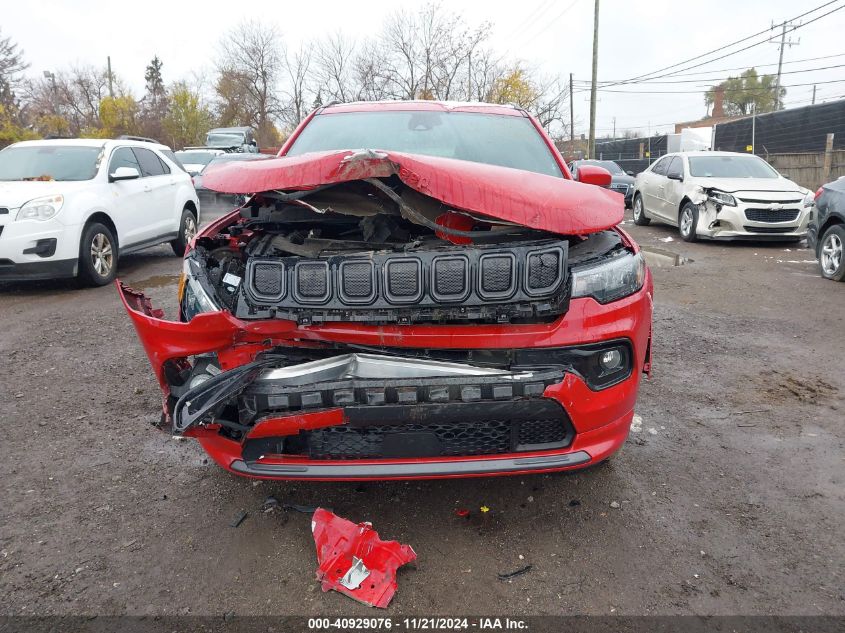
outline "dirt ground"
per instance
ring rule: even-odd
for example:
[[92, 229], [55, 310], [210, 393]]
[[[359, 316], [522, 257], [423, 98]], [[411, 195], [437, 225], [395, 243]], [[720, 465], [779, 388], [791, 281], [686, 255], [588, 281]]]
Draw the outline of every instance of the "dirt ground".
[[[628, 220], [624, 226], [646, 247], [669, 255], [655, 258], [654, 377], [642, 384], [635, 426], [623, 450], [607, 464], [580, 474], [402, 483], [334, 484], [254, 482], [228, 474], [207, 461], [194, 441], [176, 441], [149, 425], [159, 417], [160, 392], [113, 287], [79, 290], [66, 283], [15, 284], [0, 288], [0, 403], [4, 414], [0, 458], [0, 591], [3, 615], [36, 614], [321, 614], [374, 615], [373, 611], [337, 593], [322, 594], [315, 580], [315, 555], [307, 514], [260, 510], [268, 494], [284, 502], [328, 507], [354, 521], [371, 521], [383, 537], [411, 544], [420, 556], [415, 567], [402, 568], [390, 615], [421, 614], [845, 614], [845, 509], [843, 324], [845, 285], [821, 280], [809, 251], [795, 245], [683, 243], [668, 226], [635, 227]], [[122, 260], [120, 275], [173, 314], [180, 261], [163, 246]], [[532, 571], [507, 583], [496, 576], [528, 565]], [[468, 521], [453, 514], [458, 507], [474, 510]], [[242, 510], [250, 513], [238, 528], [229, 525]], [[673, 266], [676, 254], [690, 261]]]

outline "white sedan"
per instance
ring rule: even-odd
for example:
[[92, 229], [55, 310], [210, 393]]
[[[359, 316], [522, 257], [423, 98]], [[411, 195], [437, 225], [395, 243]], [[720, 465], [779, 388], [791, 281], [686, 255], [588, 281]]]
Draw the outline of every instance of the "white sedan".
[[169, 241], [176, 254], [181, 256], [196, 233], [199, 219], [199, 203], [190, 177], [181, 167], [169, 148], [160, 144], [124, 139], [114, 140], [72, 139], [21, 142], [0, 150], [0, 281], [77, 277], [88, 285], [105, 285], [115, 278], [119, 255]]
[[814, 202], [812, 193], [781, 175], [765, 161], [757, 156], [739, 153], [702, 151], [667, 154], [637, 176], [634, 184], [633, 205], [634, 223], [647, 226], [652, 220], [678, 227], [681, 237], [688, 242], [701, 238], [724, 239], [759, 239], [796, 241], [806, 236], [810, 208]]

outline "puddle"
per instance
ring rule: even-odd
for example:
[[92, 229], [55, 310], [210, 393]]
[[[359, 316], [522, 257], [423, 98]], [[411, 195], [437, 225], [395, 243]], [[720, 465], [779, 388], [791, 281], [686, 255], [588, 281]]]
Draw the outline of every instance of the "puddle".
[[160, 288], [176, 284], [178, 283], [179, 275], [156, 275], [148, 278], [130, 282], [130, 286], [136, 289], [141, 290], [152, 288]]
[[652, 247], [641, 247], [645, 260], [650, 267], [681, 266], [695, 261], [691, 258], [687, 258], [673, 252]]

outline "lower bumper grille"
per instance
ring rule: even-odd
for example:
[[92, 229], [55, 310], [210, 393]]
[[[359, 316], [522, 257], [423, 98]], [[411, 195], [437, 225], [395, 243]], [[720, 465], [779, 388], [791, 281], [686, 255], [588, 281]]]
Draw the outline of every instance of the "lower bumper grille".
[[796, 231], [796, 227], [758, 227], [745, 225], [743, 228], [749, 233], [770, 234], [779, 234], [792, 233]]
[[521, 420], [497, 420], [426, 424], [402, 424], [355, 428], [339, 426], [304, 432], [304, 448], [311, 459], [348, 459], [492, 455], [567, 446], [571, 440], [571, 432], [564, 419]]
[[795, 221], [799, 214], [799, 209], [777, 209], [749, 208], [745, 210], [745, 215], [748, 220], [759, 222], [769, 222], [773, 223], [780, 222], [788, 222]]

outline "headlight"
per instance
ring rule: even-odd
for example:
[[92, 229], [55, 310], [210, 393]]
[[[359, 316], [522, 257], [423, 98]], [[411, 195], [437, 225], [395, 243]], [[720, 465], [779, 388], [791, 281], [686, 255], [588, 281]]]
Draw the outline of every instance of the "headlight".
[[805, 196], [803, 203], [803, 207], [807, 208], [808, 207], [813, 207], [815, 204], [816, 196], [812, 191], [808, 191]]
[[48, 220], [56, 216], [63, 204], [64, 199], [62, 195], [54, 195], [34, 199], [24, 204], [18, 212], [16, 220], [32, 219], [33, 220]]
[[713, 190], [708, 193], [710, 199], [721, 205], [726, 206], [737, 206], [736, 200], [734, 196], [728, 193], [722, 192], [717, 190]]
[[643, 285], [645, 277], [645, 263], [641, 253], [633, 254], [629, 253], [600, 264], [572, 270], [572, 298], [593, 296], [599, 303], [606, 303], [619, 299], [637, 292]]
[[179, 282], [179, 300], [183, 319], [187, 322], [200, 313], [220, 311], [220, 309], [205, 289], [197, 276], [200, 272], [198, 264], [192, 259], [184, 259], [183, 272]]

